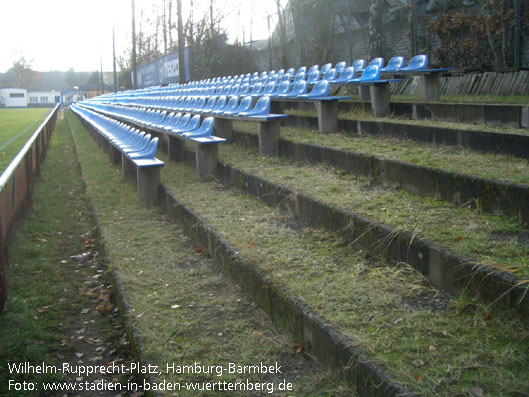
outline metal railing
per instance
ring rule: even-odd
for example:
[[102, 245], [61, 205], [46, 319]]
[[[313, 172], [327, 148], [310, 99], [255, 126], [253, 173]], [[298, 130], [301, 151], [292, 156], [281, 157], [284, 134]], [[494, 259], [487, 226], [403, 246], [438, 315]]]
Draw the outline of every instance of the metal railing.
[[20, 151], [0, 176], [0, 311], [4, 310], [7, 300], [7, 286], [6, 281], [7, 263], [7, 241], [26, 212], [32, 205], [32, 195], [35, 178], [39, 176], [41, 164], [45, 157], [51, 135], [53, 131], [59, 109], [58, 103], [28, 140]]

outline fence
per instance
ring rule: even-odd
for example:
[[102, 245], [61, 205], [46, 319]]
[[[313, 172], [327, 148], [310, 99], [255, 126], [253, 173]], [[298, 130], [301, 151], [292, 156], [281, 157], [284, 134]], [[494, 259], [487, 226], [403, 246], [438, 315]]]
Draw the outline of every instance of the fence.
[[32, 205], [32, 195], [35, 178], [39, 176], [41, 164], [44, 160], [51, 135], [53, 131], [59, 108], [59, 103], [51, 112], [26, 143], [0, 177], [0, 312], [4, 309], [7, 299], [7, 286], [6, 282], [7, 262], [7, 243], [9, 238], [24, 214]]

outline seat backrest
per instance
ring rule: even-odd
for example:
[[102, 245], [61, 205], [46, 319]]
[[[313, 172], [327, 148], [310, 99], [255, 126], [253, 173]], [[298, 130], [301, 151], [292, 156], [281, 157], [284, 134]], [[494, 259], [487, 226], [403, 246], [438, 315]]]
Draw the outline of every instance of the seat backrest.
[[294, 84], [292, 91], [288, 94], [292, 95], [296, 95], [294, 96], [305, 94], [307, 91], [307, 81], [305, 80], [300, 80]]
[[202, 136], [207, 136], [211, 135], [213, 131], [214, 121], [214, 117], [208, 117], [203, 120], [202, 124], [198, 130], [197, 129], [196, 133], [201, 135]]
[[347, 81], [352, 79], [355, 78], [355, 71], [354, 67], [350, 66], [351, 67], [346, 67], [340, 75], [337, 80], [342, 81]]
[[428, 67], [428, 56], [423, 54], [419, 55], [417, 55], [412, 58], [407, 67], [403, 68], [405, 69], [410, 70], [420, 70], [427, 69]]
[[227, 100], [226, 96], [220, 96], [217, 101], [213, 109], [218, 110], [218, 109], [222, 109], [226, 104]]
[[328, 96], [330, 89], [330, 85], [328, 80], [319, 80], [315, 85], [312, 90], [308, 95], [310, 97], [324, 97]]
[[301, 80], [305, 80], [306, 76], [306, 72], [305, 71], [301, 71], [296, 74], [293, 82], [294, 84]]
[[328, 70], [332, 69], [332, 63], [327, 63], [322, 66], [320, 70], [320, 74], [324, 75]]
[[378, 65], [369, 65], [364, 71], [358, 81], [365, 81], [363, 82], [370, 81], [375, 81], [380, 79], [380, 69]]
[[289, 73], [290, 75], [294, 75], [296, 71], [295, 70], [294, 68], [290, 68], [284, 73]]
[[189, 122], [191, 118], [191, 114], [187, 113], [181, 117], [181, 118], [179, 123], [174, 126], [177, 128], [182, 128], [186, 126]]
[[311, 66], [308, 72], [309, 77], [310, 76], [312, 72], [316, 71], [317, 69], [319, 72], [319, 65], [315, 64], [316, 65]]
[[200, 122], [201, 116], [199, 115], [194, 115], [189, 122], [185, 127], [186, 132], [187, 131], [191, 131], [195, 130], [200, 127]]
[[200, 96], [195, 105], [195, 109], [200, 109], [204, 107], [206, 103], [206, 98], [204, 96]]
[[248, 96], [244, 96], [239, 105], [236, 109], [236, 113], [245, 112], [251, 109], [252, 101], [252, 97]]
[[360, 70], [364, 69], [365, 65], [365, 60], [363, 59], [359, 59], [355, 61], [354, 61], [352, 65], [353, 66], [355, 70]]
[[394, 71], [399, 68], [402, 68], [404, 65], [404, 57], [400, 56], [398, 56], [390, 59], [387, 65], [381, 70], [386, 71]]
[[217, 96], [213, 96], [209, 98], [204, 108], [202, 108], [206, 110], [209, 109], [213, 109], [217, 100]]
[[323, 80], [331, 81], [335, 79], [336, 77], [336, 71], [333, 67], [332, 69], [327, 70], [323, 76], [322, 79]]
[[307, 84], [311, 84], [315, 83], [319, 80], [320, 74], [319, 75], [319, 70], [315, 69], [312, 73], [309, 73], [309, 77], [307, 79]]
[[274, 81], [267, 83], [262, 93], [266, 95], [267, 94], [272, 94], [274, 91], [276, 84], [276, 82]]
[[249, 91], [250, 90], [249, 83], [246, 83], [242, 84], [238, 93], [238, 95], [246, 95]]
[[345, 61], [340, 61], [342, 62], [338, 62], [335, 66], [336, 76], [340, 76], [342, 72], [343, 72], [347, 65]]
[[226, 111], [231, 110], [229, 111], [236, 109], [238, 104], [238, 96], [231, 96], [228, 101], [228, 102], [225, 107], [225, 109]]
[[280, 83], [275, 93], [279, 95], [288, 93], [290, 90], [291, 85], [290, 81], [284, 81]]
[[373, 65], [377, 65], [380, 69], [381, 68], [384, 66], [384, 58], [382, 57], [376, 57], [370, 61], [369, 66]]
[[257, 115], [268, 114], [270, 109], [270, 97], [265, 96], [267, 97], [261, 97], [257, 102], [254, 108], [249, 112], [253, 115]]
[[261, 82], [257, 82], [252, 88], [250, 92], [250, 94], [260, 94], [263, 89], [263, 84]]
[[307, 67], [305, 66], [301, 66], [297, 71], [297, 73], [302, 73], [300, 72], [306, 73], [307, 71]]

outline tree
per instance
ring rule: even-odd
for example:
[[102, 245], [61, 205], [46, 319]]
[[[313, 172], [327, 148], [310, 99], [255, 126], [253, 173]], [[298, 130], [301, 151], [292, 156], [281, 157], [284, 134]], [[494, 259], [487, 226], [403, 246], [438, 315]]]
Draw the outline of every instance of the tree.
[[12, 70], [15, 76], [16, 76], [17, 82], [20, 88], [29, 89], [32, 82], [35, 77], [36, 72], [31, 69], [31, 61], [25, 59], [22, 55], [13, 65]]

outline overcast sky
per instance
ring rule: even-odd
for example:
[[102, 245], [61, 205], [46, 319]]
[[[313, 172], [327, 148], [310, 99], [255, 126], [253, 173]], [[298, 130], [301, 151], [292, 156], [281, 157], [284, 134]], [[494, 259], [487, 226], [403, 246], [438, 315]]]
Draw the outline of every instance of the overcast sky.
[[[112, 25], [115, 29], [116, 54], [121, 55], [125, 47], [130, 47], [131, 35], [131, 0], [0, 0], [0, 72], [5, 72], [22, 56], [31, 61], [33, 69], [39, 71], [49, 71], [53, 70], [66, 71], [72, 68], [76, 71], [90, 71], [99, 70], [101, 56], [104, 71], [112, 71]], [[231, 42], [235, 39], [239, 26], [239, 40], [242, 41], [242, 30], [245, 25], [245, 38], [247, 42], [250, 37], [250, 22], [253, 8], [253, 40], [267, 38], [266, 14], [272, 14], [271, 29], [276, 25], [276, 0], [213, 0], [214, 12], [220, 11], [227, 15], [225, 21], [229, 31]], [[136, 18], [139, 19], [139, 9], [152, 7], [153, 2], [162, 3], [162, 0], [135, 0]], [[195, 15], [204, 12], [209, 8], [209, 0], [194, 0], [195, 4], [202, 4], [202, 9], [195, 10]], [[182, 0], [184, 23], [190, 7], [191, 0]], [[173, 1], [176, 15], [176, 0]]]

